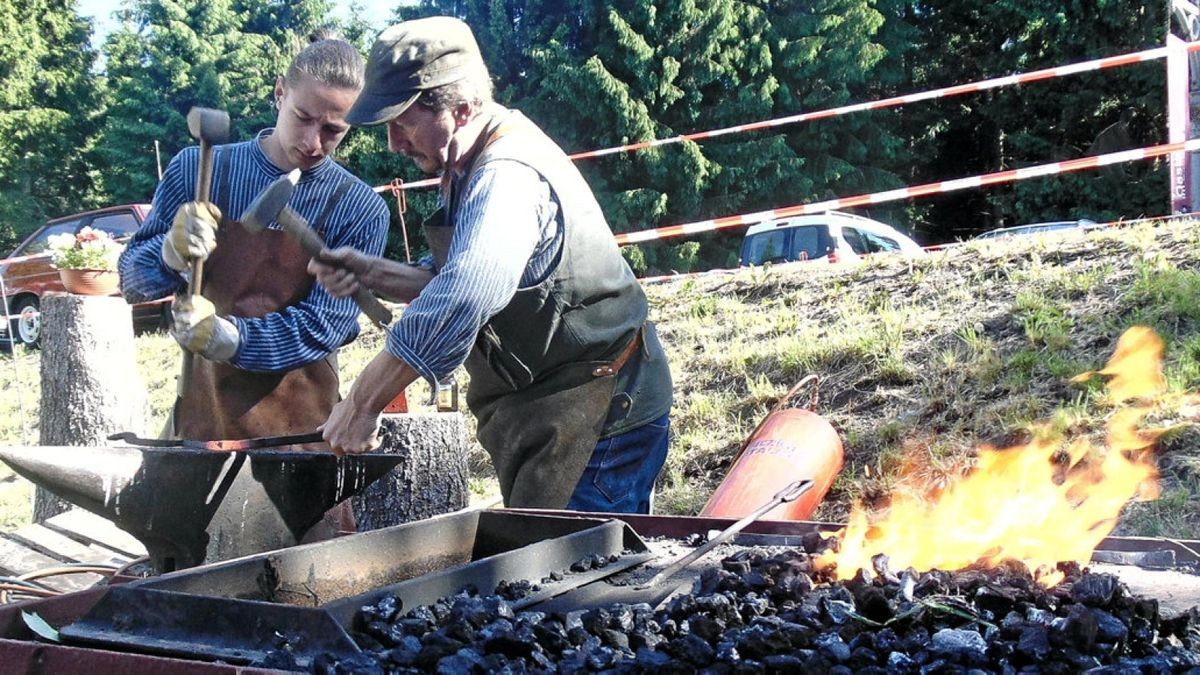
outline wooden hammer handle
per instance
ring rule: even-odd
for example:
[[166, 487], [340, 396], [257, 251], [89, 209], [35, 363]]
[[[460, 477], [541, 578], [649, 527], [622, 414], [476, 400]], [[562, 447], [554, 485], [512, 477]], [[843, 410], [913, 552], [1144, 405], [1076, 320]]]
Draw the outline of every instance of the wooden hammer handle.
[[[285, 231], [297, 239], [303, 250], [313, 257], [317, 257], [325, 246], [323, 241], [307, 222], [289, 206], [285, 206], [276, 218]], [[378, 326], [385, 328], [392, 322], [392, 313], [370, 291], [367, 287], [360, 284], [354, 298], [361, 310]]]

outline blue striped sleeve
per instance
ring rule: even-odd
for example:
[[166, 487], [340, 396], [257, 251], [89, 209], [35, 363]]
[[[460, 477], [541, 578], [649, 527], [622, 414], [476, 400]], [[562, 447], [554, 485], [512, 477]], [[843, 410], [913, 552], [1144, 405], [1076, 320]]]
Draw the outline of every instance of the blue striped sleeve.
[[[241, 347], [230, 363], [237, 367], [258, 372], [283, 372], [318, 360], [357, 337], [359, 309], [352, 297], [334, 298], [322, 286], [314, 281], [308, 295], [300, 302], [281, 311], [254, 318], [230, 317], [237, 326], [242, 339]], [[337, 205], [327, 222], [340, 224], [326, 229], [326, 244], [332, 248], [349, 246], [374, 256], [382, 255], [390, 215], [382, 199], [361, 182], [357, 183]]]
[[557, 205], [552, 205], [549, 186], [533, 169], [513, 161], [493, 161], [469, 178], [458, 207], [453, 240], [444, 266], [406, 309], [389, 334], [386, 348], [434, 384], [464, 362], [482, 326], [510, 302], [537, 251], [542, 247], [544, 233], [557, 212]]
[[199, 148], [190, 147], [177, 154], [171, 161], [156, 189], [150, 213], [137, 232], [133, 235], [119, 259], [118, 268], [124, 297], [131, 304], [155, 300], [171, 295], [185, 286], [182, 276], [163, 262], [161, 251], [164, 238], [171, 226], [178, 207], [192, 198], [188, 188], [192, 187], [185, 174], [187, 166], [195, 166]]

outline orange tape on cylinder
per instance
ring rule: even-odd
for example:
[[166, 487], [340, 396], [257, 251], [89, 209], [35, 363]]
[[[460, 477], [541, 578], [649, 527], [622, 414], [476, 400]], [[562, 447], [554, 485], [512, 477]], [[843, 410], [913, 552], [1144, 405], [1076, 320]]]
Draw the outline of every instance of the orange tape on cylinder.
[[743, 450], [700, 514], [708, 517], [741, 518], [749, 514], [790, 483], [798, 479], [808, 478], [814, 481], [813, 488], [794, 502], [783, 504], [764, 515], [765, 520], [808, 520], [817, 509], [843, 465], [844, 454], [842, 444], [836, 430], [820, 415], [805, 409], [793, 408], [771, 412], [748, 440]]

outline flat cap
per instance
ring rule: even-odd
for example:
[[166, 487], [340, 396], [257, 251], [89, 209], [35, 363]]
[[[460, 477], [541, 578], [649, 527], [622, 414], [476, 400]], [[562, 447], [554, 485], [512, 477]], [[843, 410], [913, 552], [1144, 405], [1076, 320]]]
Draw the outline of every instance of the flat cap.
[[439, 16], [402, 22], [384, 30], [372, 46], [366, 65], [364, 88], [346, 117], [348, 123], [358, 126], [369, 126], [384, 123], [403, 113], [417, 99], [421, 92], [462, 80], [473, 69], [483, 67], [482, 57], [470, 27], [458, 18]]

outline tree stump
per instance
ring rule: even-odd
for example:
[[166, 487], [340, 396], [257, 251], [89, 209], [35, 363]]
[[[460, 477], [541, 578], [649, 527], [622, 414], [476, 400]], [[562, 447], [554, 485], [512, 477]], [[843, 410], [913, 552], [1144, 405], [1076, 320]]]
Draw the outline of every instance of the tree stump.
[[[131, 311], [130, 307], [120, 296], [46, 295], [41, 298], [42, 328], [40, 370], [41, 383], [39, 444], [45, 446], [106, 446], [108, 435], [122, 430], [145, 434], [145, 389], [137, 373]], [[69, 509], [71, 505], [39, 486], [34, 493], [34, 522], [41, 522]]]
[[466, 458], [467, 443], [464, 423], [460, 412], [384, 415], [381, 420], [381, 446], [375, 452], [402, 454], [407, 458], [388, 474], [374, 483], [352, 500], [358, 531], [365, 531], [387, 527], [465, 508], [469, 500]]

